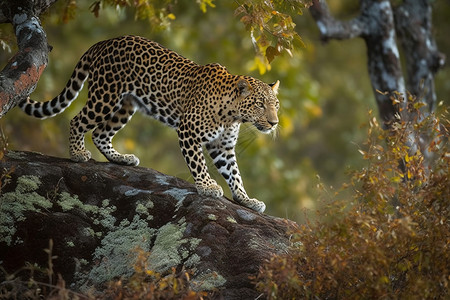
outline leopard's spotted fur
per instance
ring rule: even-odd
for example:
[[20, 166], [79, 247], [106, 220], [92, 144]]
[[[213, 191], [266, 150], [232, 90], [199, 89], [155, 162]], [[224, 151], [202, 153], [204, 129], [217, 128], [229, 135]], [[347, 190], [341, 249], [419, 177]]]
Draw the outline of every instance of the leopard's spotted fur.
[[251, 77], [231, 75], [223, 66], [216, 64], [201, 66], [154, 42], [138, 36], [124, 36], [96, 43], [82, 56], [66, 86], [58, 96], [48, 102], [38, 102], [28, 99], [19, 104], [20, 108], [28, 114], [43, 119], [61, 113], [77, 96], [85, 81], [88, 80], [88, 101], [81, 111], [72, 119], [70, 126], [70, 153], [72, 160], [82, 162], [89, 160], [92, 154], [84, 146], [84, 134], [93, 129], [92, 139], [99, 150], [109, 161], [129, 165], [139, 165], [139, 160], [135, 155], [118, 153], [111, 144], [112, 137], [131, 119], [136, 109], [176, 129], [182, 153], [195, 181], [199, 194], [219, 197], [223, 195], [222, 188], [210, 177], [202, 150], [203, 144], [232, 191], [234, 199], [243, 205], [260, 212], [264, 211], [265, 207], [264, 203], [255, 199], [250, 199], [244, 189], [236, 160], [235, 150], [240, 124], [244, 122], [249, 122], [262, 132], [268, 133], [277, 126], [279, 102], [276, 96], [279, 82], [269, 85]]

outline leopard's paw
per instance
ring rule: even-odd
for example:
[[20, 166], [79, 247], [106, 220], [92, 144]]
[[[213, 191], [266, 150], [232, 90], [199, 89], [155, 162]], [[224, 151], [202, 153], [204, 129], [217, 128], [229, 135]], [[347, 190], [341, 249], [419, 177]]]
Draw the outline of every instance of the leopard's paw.
[[214, 182], [206, 186], [203, 186], [197, 185], [197, 190], [199, 194], [206, 196], [218, 197], [222, 197], [223, 196], [223, 192], [222, 187], [217, 184], [217, 183]]
[[83, 150], [79, 151], [71, 153], [71, 160], [77, 162], [85, 162], [91, 159], [91, 155], [90, 151], [86, 150]]
[[255, 211], [262, 213], [265, 211], [266, 207], [265, 203], [256, 199], [252, 198], [246, 198], [248, 199], [241, 200], [237, 200], [240, 204]]
[[132, 166], [136, 166], [139, 165], [140, 161], [138, 157], [132, 154], [126, 154], [121, 156], [119, 164], [120, 163], [126, 165]]

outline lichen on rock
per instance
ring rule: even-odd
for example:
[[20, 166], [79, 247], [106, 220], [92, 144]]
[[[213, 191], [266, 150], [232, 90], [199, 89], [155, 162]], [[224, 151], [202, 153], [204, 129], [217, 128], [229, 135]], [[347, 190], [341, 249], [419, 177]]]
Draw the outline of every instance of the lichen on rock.
[[14, 243], [20, 243], [21, 239], [18, 238], [14, 239], [14, 235], [17, 230], [16, 228], [17, 222], [24, 221], [26, 212], [41, 212], [52, 207], [52, 202], [48, 199], [40, 195], [36, 192], [41, 185], [41, 181], [38, 176], [30, 175], [25, 175], [17, 178], [16, 189], [13, 191], [0, 194], [0, 242], [4, 242], [9, 246]]
[[80, 272], [76, 273], [77, 285], [81, 290], [87, 290], [93, 285], [99, 285], [120, 277], [128, 277], [132, 275], [134, 271], [133, 267], [136, 261], [138, 253], [136, 252], [137, 248], [147, 252], [150, 250], [150, 241], [156, 230], [149, 228], [147, 222], [139, 217], [139, 215], [135, 215], [131, 222], [126, 219], [123, 220], [103, 237], [101, 241], [100, 246], [96, 248], [93, 254], [93, 259], [95, 263], [91, 264], [91, 269], [84, 273]]
[[143, 218], [145, 215], [145, 219], [150, 222], [153, 218], [153, 216], [150, 212], [151, 209], [154, 208], [154, 204], [149, 198], [142, 201], [138, 201], [135, 209], [136, 213], [141, 215]]
[[[102, 200], [101, 205], [97, 205], [87, 204], [82, 202], [77, 195], [72, 195], [66, 192], [61, 192], [57, 197], [56, 204], [65, 212], [70, 212], [75, 210], [79, 213], [92, 219], [92, 223], [95, 225], [99, 225], [105, 228], [110, 229], [114, 229], [116, 219], [113, 215], [117, 208], [113, 205], [110, 205], [110, 200], [106, 199]], [[95, 233], [94, 234], [101, 236], [101, 232]]]
[[195, 238], [183, 238], [183, 234], [186, 229], [187, 225], [183, 217], [178, 223], [169, 223], [163, 226], [158, 230], [154, 244], [150, 252], [150, 255], [148, 259], [148, 268], [154, 270], [157, 272], [162, 273], [168, 270], [172, 267], [180, 265], [185, 260], [189, 260], [192, 267], [195, 260], [192, 256], [195, 249], [202, 240]]
[[70, 194], [66, 192], [61, 192], [63, 193], [60, 193], [58, 198], [57, 203], [61, 208], [64, 211], [70, 211], [74, 209], [74, 208], [78, 208], [87, 213], [95, 213], [98, 211], [98, 207], [93, 205], [86, 204], [80, 201], [77, 195], [70, 195]]

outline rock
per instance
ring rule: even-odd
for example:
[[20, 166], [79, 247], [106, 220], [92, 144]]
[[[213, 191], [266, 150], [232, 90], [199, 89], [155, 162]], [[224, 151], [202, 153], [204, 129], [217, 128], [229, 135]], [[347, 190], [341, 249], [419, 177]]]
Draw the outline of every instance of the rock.
[[286, 251], [289, 241], [288, 229], [296, 223], [254, 212], [225, 198], [212, 198], [198, 195], [193, 185], [178, 178], [172, 177], [147, 168], [122, 166], [114, 164], [90, 161], [86, 163], [75, 163], [67, 159], [50, 157], [35, 153], [8, 151], [0, 163], [2, 172], [0, 202], [0, 264], [9, 274], [23, 267], [26, 262], [46, 267], [48, 263], [48, 254], [43, 250], [49, 248], [49, 239], [53, 242], [52, 254], [57, 257], [53, 260], [55, 274], [60, 273], [71, 289], [83, 291], [93, 286], [98, 289], [111, 280], [132, 275], [138, 248], [150, 253], [147, 268], [164, 273], [173, 267], [193, 270], [192, 283], [194, 289], [203, 290], [218, 289], [223, 299], [253, 299], [259, 296], [249, 276], [256, 276], [261, 264], [273, 254]]

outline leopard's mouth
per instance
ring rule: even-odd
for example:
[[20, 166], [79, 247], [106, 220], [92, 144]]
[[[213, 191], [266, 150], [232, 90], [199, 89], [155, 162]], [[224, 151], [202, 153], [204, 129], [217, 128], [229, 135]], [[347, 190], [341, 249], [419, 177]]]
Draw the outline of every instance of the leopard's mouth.
[[263, 125], [259, 123], [254, 123], [254, 126], [261, 132], [265, 134], [270, 134], [272, 132], [276, 129], [277, 125], [273, 125], [267, 124], [268, 125]]

